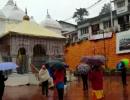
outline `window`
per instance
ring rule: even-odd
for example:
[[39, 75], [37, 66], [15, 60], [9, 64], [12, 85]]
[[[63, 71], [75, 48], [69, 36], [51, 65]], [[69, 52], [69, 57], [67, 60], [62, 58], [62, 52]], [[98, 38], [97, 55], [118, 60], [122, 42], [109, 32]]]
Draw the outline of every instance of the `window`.
[[110, 20], [108, 21], [104, 21], [103, 24], [104, 29], [110, 28], [111, 26], [111, 21]]
[[84, 27], [86, 28], [82, 28], [80, 29], [81, 35], [89, 33], [89, 31], [88, 27]]
[[92, 34], [94, 35], [97, 34], [100, 29], [99, 28], [99, 24], [96, 24], [91, 26], [92, 30]]
[[74, 35], [73, 33], [73, 42], [76, 42], [78, 40], [78, 36], [76, 32]]
[[119, 1], [117, 3], [117, 8], [120, 8], [125, 6], [125, 1], [123, 0]]

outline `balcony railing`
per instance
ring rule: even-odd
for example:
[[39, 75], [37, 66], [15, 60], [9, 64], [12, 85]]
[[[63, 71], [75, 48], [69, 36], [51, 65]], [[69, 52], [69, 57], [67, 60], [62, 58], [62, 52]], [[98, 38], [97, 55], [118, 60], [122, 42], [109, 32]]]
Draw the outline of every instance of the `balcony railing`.
[[120, 31], [125, 31], [130, 29], [130, 23], [123, 23], [125, 24], [120, 24]]
[[90, 34], [82, 34], [84, 35], [80, 35], [79, 39], [83, 40], [81, 39], [87, 39], [89, 35]]

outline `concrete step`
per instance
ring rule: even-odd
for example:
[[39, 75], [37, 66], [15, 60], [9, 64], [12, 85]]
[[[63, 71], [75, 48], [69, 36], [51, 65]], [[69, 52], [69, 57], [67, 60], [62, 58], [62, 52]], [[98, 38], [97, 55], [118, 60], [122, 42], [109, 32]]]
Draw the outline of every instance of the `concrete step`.
[[30, 84], [34, 85], [38, 85], [39, 83], [39, 82], [36, 78], [34, 74], [30, 73], [26, 74], [22, 74], [21, 76], [21, 74], [13, 73], [12, 74], [8, 76], [8, 79], [5, 83], [6, 86], [17, 86]]

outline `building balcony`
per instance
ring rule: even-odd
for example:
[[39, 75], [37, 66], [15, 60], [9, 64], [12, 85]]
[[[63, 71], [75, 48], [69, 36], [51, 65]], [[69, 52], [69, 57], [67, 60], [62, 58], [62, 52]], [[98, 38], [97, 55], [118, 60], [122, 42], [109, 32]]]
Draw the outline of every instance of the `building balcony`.
[[89, 40], [97, 40], [101, 39], [110, 38], [112, 37], [112, 32], [106, 32], [108, 33], [103, 32], [105, 33], [99, 34], [92, 35], [92, 33], [89, 37]]

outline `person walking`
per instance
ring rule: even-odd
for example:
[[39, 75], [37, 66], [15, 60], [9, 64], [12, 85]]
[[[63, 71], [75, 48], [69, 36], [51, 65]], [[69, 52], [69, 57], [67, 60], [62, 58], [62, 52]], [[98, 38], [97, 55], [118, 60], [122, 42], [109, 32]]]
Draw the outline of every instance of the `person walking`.
[[104, 99], [103, 86], [103, 73], [102, 69], [100, 65], [94, 65], [92, 69], [89, 73], [89, 78], [91, 83], [92, 89], [92, 100], [103, 100]]
[[121, 71], [121, 75], [123, 87], [124, 86], [128, 85], [127, 84], [127, 80], [126, 79], [127, 73], [126, 75], [127, 70], [125, 65], [122, 61], [121, 63], [121, 69], [122, 67]]
[[58, 95], [58, 100], [63, 100], [64, 94], [64, 78], [65, 76], [64, 69], [55, 69], [54, 74], [54, 83], [56, 87]]
[[9, 77], [5, 77], [3, 74], [3, 71], [0, 71], [0, 100], [2, 100], [2, 99], [4, 92], [5, 85], [4, 80], [5, 82], [8, 78]]
[[39, 72], [39, 79], [42, 86], [42, 94], [45, 95], [45, 93], [47, 97], [48, 95], [48, 81], [50, 77], [49, 73], [45, 66], [46, 65], [42, 65], [42, 67]]
[[83, 91], [88, 90], [88, 73], [90, 69], [89, 65], [85, 64], [87, 63], [81, 62], [81, 64], [79, 64], [78, 69], [79, 74], [80, 73], [82, 80], [83, 86], [83, 90], [85, 90]]

